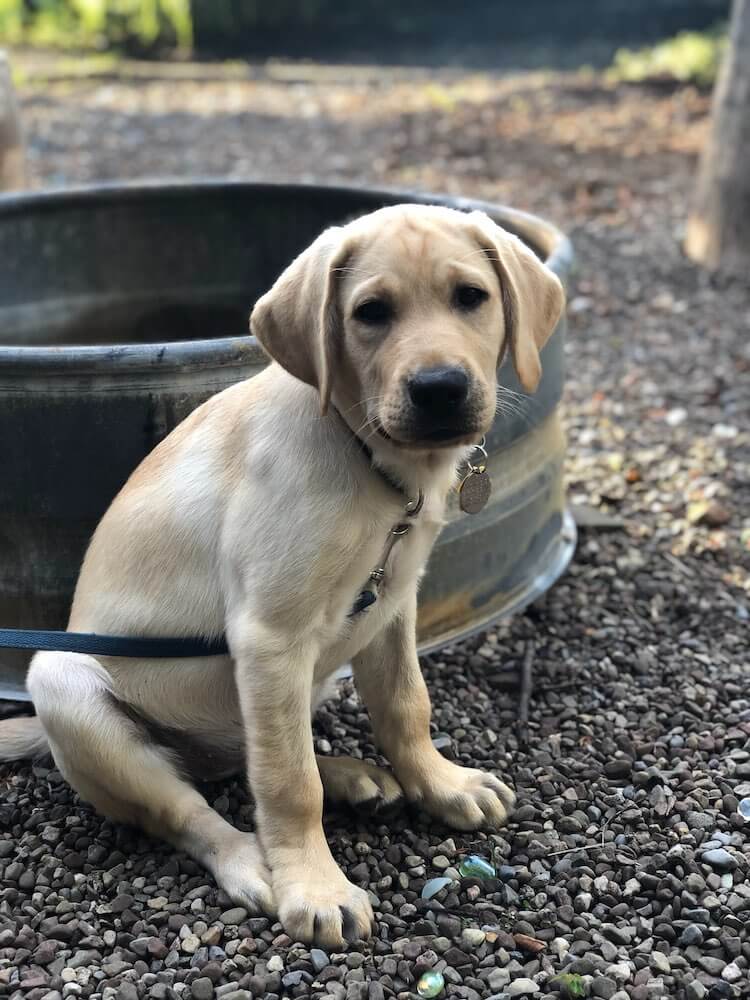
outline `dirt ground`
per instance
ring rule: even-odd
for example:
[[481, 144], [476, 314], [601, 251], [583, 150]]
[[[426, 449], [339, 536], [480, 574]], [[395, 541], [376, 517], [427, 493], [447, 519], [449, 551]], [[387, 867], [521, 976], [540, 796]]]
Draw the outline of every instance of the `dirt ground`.
[[[520, 807], [509, 829], [493, 836], [459, 836], [405, 811], [387, 824], [333, 812], [326, 826], [336, 857], [377, 899], [378, 938], [343, 955], [317, 955], [286, 938], [277, 924], [234, 912], [196, 865], [93, 816], [48, 767], [4, 767], [0, 852], [0, 981], [13, 997], [167, 997], [332, 996], [344, 1000], [411, 997], [424, 970], [440, 971], [449, 997], [591, 994], [616, 999], [749, 997], [750, 848], [737, 802], [750, 796], [750, 696], [748, 692], [750, 597], [750, 283], [709, 276], [686, 260], [679, 248], [709, 108], [709, 97], [689, 87], [615, 85], [588, 73], [493, 76], [450, 71], [310, 66], [144, 68], [139, 64], [93, 78], [18, 58], [33, 186], [151, 177], [201, 176], [378, 184], [476, 196], [535, 212], [555, 221], [573, 240], [578, 263], [569, 295], [568, 375], [565, 408], [569, 440], [568, 480], [571, 503], [606, 511], [620, 521], [610, 531], [583, 525], [577, 554], [567, 576], [523, 616], [424, 662], [435, 705], [435, 732], [449, 736], [454, 757], [503, 770], [517, 787]], [[377, 759], [364, 709], [349, 686], [317, 722], [322, 747]], [[485, 883], [463, 879], [428, 903], [420, 898], [424, 881], [472, 850], [495, 858], [500, 877]], [[504, 682], [530, 639], [536, 643], [536, 683], [527, 741], [513, 726], [515, 703]], [[249, 808], [240, 782], [215, 789], [217, 806], [242, 823]]]

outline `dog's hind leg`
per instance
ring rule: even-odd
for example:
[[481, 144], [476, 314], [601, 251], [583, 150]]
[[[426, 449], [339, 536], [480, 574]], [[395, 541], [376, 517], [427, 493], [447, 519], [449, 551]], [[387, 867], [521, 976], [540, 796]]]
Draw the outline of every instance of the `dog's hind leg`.
[[153, 835], [167, 839], [207, 866], [222, 889], [234, 900], [253, 912], [275, 912], [270, 881], [256, 837], [236, 830], [214, 811], [196, 789], [181, 777], [177, 760], [172, 752], [156, 743], [121, 707], [112, 691], [110, 676], [97, 660], [85, 654], [45, 653], [36, 654], [26, 682], [59, 770], [82, 798], [106, 816], [119, 821], [137, 824]]
[[[390, 770], [347, 756], [330, 756], [316, 755], [316, 760], [326, 800], [335, 803], [346, 803], [357, 809], [368, 811], [388, 810], [403, 797], [403, 790]], [[313, 685], [312, 701], [313, 711], [325, 701], [334, 697], [336, 690], [336, 675], [331, 675], [323, 681]]]

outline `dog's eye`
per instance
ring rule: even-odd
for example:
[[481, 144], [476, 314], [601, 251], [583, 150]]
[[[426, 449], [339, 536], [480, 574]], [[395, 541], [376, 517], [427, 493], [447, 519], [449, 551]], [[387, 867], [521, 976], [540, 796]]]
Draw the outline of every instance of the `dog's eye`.
[[393, 309], [390, 303], [382, 299], [371, 299], [361, 304], [355, 309], [353, 314], [355, 319], [367, 325], [384, 325], [392, 319], [393, 315]]
[[458, 285], [454, 294], [454, 301], [456, 306], [463, 310], [469, 311], [475, 309], [488, 298], [488, 293], [484, 290], [475, 286], [465, 285]]

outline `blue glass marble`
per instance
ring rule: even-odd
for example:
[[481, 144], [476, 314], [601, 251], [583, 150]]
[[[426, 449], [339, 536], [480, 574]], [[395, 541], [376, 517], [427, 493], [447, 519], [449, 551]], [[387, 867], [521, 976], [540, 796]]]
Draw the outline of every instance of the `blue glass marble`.
[[481, 879], [486, 878], [494, 878], [496, 874], [495, 868], [490, 862], [478, 855], [469, 855], [463, 859], [459, 865], [458, 870], [463, 877], [473, 877]]

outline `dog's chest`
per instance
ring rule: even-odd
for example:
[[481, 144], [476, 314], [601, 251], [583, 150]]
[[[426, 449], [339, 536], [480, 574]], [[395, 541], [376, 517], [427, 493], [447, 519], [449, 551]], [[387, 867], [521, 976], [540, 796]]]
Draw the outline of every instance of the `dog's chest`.
[[[324, 674], [337, 668], [370, 643], [404, 605], [416, 587], [442, 524], [442, 520], [425, 517], [420, 523], [412, 524], [408, 533], [398, 538], [383, 562], [382, 557], [390, 529], [386, 527], [375, 541], [368, 543], [346, 571], [341, 590], [347, 595], [343, 603], [337, 602], [328, 615], [318, 673]], [[376, 599], [365, 609], [352, 614], [356, 602], [364, 589], [374, 592]], [[369, 578], [372, 571], [382, 567], [384, 572], [379, 584]]]

